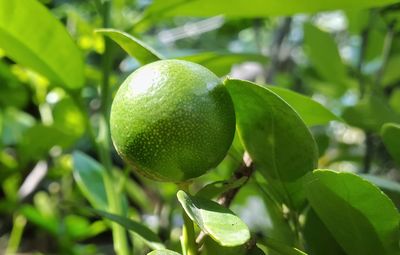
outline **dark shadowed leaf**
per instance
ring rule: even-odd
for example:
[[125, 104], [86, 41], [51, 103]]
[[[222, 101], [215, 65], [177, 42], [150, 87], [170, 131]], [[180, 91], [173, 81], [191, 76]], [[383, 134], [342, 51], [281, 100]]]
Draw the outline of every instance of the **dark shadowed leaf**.
[[250, 239], [250, 233], [248, 228], [243, 221], [227, 208], [220, 205], [216, 202], [199, 197], [189, 195], [182, 191], [178, 191], [177, 196], [179, 201], [187, 214], [200, 228], [203, 231], [221, 245], [230, 247], [235, 246], [242, 245]]
[[57, 84], [72, 89], [81, 88], [84, 83], [84, 74], [83, 59], [79, 50], [64, 27], [42, 4], [35, 0], [0, 0], [0, 46], [11, 59], [20, 64], [28, 67], [42, 74]]
[[346, 255], [346, 254], [326, 227], [322, 221], [318, 217], [313, 209], [309, 209], [306, 214], [306, 220], [304, 226], [303, 234], [307, 244], [307, 252], [311, 255], [318, 255], [322, 254], [327, 255]]
[[390, 123], [386, 123], [382, 128], [381, 133], [382, 139], [388, 151], [391, 155], [394, 160], [400, 165], [400, 124]]
[[237, 121], [237, 129], [241, 139], [254, 162], [256, 167], [280, 193], [286, 204], [291, 208], [299, 208], [305, 201], [305, 195], [302, 191], [302, 179], [306, 174], [314, 169], [316, 165], [317, 155], [317, 148], [314, 139], [305, 124], [294, 110], [283, 100], [269, 89], [257, 85], [250, 82], [239, 80], [226, 80], [225, 83], [230, 93], [234, 103]]
[[269, 238], [265, 238], [265, 240], [261, 241], [259, 245], [260, 247], [265, 246], [264, 251], [267, 250], [268, 254], [274, 252], [274, 254], [285, 255], [307, 255], [306, 253], [296, 248], [288, 246], [285, 244], [276, 240]]
[[207, 199], [211, 199], [231, 189], [237, 188], [238, 187], [242, 185], [247, 179], [247, 177], [243, 177], [241, 178], [236, 180], [232, 182], [222, 181], [217, 181], [209, 184], [205, 186], [200, 190], [196, 193], [196, 196], [205, 198]]
[[399, 228], [400, 218], [399, 213], [390, 199], [374, 185], [358, 176], [350, 173], [340, 173], [328, 170], [317, 170], [308, 176], [305, 186], [307, 196], [312, 207], [318, 216], [335, 239], [341, 246], [346, 253], [351, 255], [362, 254], [368, 255], [379, 254], [400, 254], [399, 243], [400, 232]]
[[110, 38], [118, 44], [122, 48], [131, 56], [136, 59], [142, 64], [146, 64], [162, 59], [163, 57], [153, 49], [140, 40], [125, 32], [113, 29], [99, 29], [95, 31]]
[[153, 231], [146, 226], [139, 222], [132, 220], [128, 218], [113, 214], [103, 211], [89, 208], [85, 208], [95, 214], [112, 221], [117, 223], [125, 228], [130, 231], [131, 231], [141, 237], [146, 244], [151, 248], [156, 250], [165, 248], [160, 239]]

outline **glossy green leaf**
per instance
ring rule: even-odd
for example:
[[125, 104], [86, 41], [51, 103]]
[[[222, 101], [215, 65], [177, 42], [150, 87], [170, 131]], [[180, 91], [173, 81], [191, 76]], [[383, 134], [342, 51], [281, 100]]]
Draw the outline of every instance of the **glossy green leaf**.
[[164, 58], [153, 49], [147, 45], [143, 42], [129, 34], [118, 30], [112, 29], [99, 29], [95, 31], [110, 38], [118, 44], [122, 48], [131, 56], [138, 60], [142, 65], [147, 64]]
[[200, 64], [204, 66], [213, 72], [218, 76], [223, 76], [229, 74], [234, 64], [238, 64], [249, 61], [258, 62], [264, 64], [267, 62], [267, 57], [261, 55], [253, 54], [226, 53], [212, 52], [205, 52], [201, 53], [182, 57], [178, 58], [181, 59], [193, 62]]
[[106, 171], [103, 166], [96, 161], [90, 157], [81, 152], [77, 151], [73, 153], [74, 168], [73, 175], [76, 182], [80, 190], [93, 207], [103, 210], [106, 210], [108, 206], [107, 197], [104, 185], [103, 178], [104, 171]]
[[305, 195], [302, 188], [302, 179], [306, 174], [315, 168], [318, 155], [316, 144], [310, 132], [304, 123], [295, 111], [284, 101], [278, 96], [270, 90], [247, 81], [235, 80], [226, 80], [225, 83], [230, 93], [234, 103], [237, 121], [237, 130], [242, 141], [253, 160], [257, 169], [267, 178], [269, 183], [278, 189], [286, 204], [292, 208], [299, 208], [305, 201]]
[[341, 173], [328, 170], [317, 170], [308, 176], [305, 186], [308, 199], [313, 209], [335, 239], [347, 254], [351, 255], [366, 254], [364, 255], [383, 254], [400, 254], [399, 244], [400, 232], [399, 228], [400, 218], [399, 213], [390, 199], [374, 185], [356, 175], [349, 173]]
[[[339, 53], [338, 48], [332, 36], [328, 33], [321, 30], [310, 23], [306, 23], [304, 26], [304, 47], [308, 57], [313, 67], [318, 73], [323, 80], [331, 82], [336, 86], [340, 86], [342, 91], [344, 90], [343, 88], [347, 86], [347, 74], [346, 68], [341, 58]], [[321, 47], [322, 44], [325, 47]]]
[[391, 108], [386, 99], [385, 99], [378, 95], [374, 95], [365, 98], [356, 105], [346, 108], [343, 113], [343, 119], [349, 124], [363, 129], [368, 131], [375, 132], [379, 132], [383, 124], [390, 122], [400, 122], [400, 115]]
[[195, 196], [191, 196], [182, 191], [178, 191], [177, 196], [179, 201], [187, 214], [200, 228], [203, 231], [221, 245], [230, 247], [235, 246], [242, 245], [250, 239], [250, 233], [248, 228], [243, 221], [227, 208], [220, 205], [216, 202]]
[[280, 1], [268, 0], [218, 0], [220, 1], [206, 0], [189, 1], [181, 0], [155, 0], [149, 9], [150, 15], [167, 16], [208, 16], [221, 15], [239, 17], [262, 17], [276, 15], [290, 15], [298, 13], [309, 13], [329, 10], [344, 9], [359, 9], [377, 6], [382, 6], [397, 2], [396, 0], [351, 0], [347, 1], [343, 0], [327, 0], [323, 1], [303, 0], [298, 1], [284, 0]]
[[394, 160], [400, 165], [400, 124], [390, 123], [386, 123], [382, 128], [381, 133], [382, 139], [388, 151], [391, 155]]
[[222, 181], [218, 181], [208, 184], [196, 193], [196, 196], [201, 197], [208, 199], [211, 199], [231, 189], [233, 189], [239, 187], [245, 183], [247, 179], [247, 177], [243, 177], [241, 178], [236, 180], [232, 182]]
[[315, 101], [310, 98], [290, 90], [273, 86], [268, 86], [268, 88], [278, 95], [288, 103], [299, 115], [305, 123], [309, 126], [319, 125], [323, 125], [327, 124], [331, 121], [335, 120], [340, 122], [340, 118], [338, 117], [329, 110], [319, 103]]
[[271, 252], [275, 252], [276, 254], [283, 255], [307, 255], [306, 253], [296, 248], [288, 246], [285, 244], [276, 240], [266, 237], [264, 240], [260, 241], [261, 244], [265, 246], [266, 246], [268, 253], [266, 254], [270, 254]]
[[155, 250], [151, 252], [146, 255], [180, 255], [179, 253], [169, 250]]
[[313, 209], [309, 209], [306, 214], [306, 219], [303, 230], [303, 234], [307, 245], [307, 252], [311, 255], [318, 255], [322, 254], [327, 255], [346, 255], [346, 254], [329, 231], [324, 224], [320, 219]]
[[10, 58], [22, 65], [29, 67], [45, 76], [59, 85], [72, 89], [81, 88], [84, 83], [84, 73], [83, 60], [81, 53], [64, 27], [42, 4], [35, 0], [0, 0], [0, 46]]
[[93, 213], [98, 215], [102, 217], [117, 223], [125, 228], [130, 231], [136, 234], [151, 248], [157, 250], [165, 248], [160, 239], [153, 231], [146, 226], [139, 222], [137, 222], [128, 218], [124, 217], [114, 214], [99, 210], [87, 208], [89, 210]]

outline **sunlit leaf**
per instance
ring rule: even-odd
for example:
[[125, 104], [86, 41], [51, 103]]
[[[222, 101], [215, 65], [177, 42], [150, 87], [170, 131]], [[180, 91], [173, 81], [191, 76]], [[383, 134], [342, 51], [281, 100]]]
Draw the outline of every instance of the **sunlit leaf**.
[[225, 83], [230, 93], [234, 103], [237, 121], [237, 129], [240, 137], [255, 164], [257, 170], [261, 172], [268, 180], [269, 183], [277, 189], [287, 205], [293, 209], [301, 207], [305, 201], [305, 195], [302, 188], [302, 180], [304, 176], [315, 168], [317, 157], [317, 148], [314, 140], [310, 132], [304, 123], [295, 111], [283, 100], [273, 92], [268, 89], [246, 81], [238, 80], [226, 80]]
[[200, 228], [203, 231], [221, 245], [230, 247], [235, 246], [242, 245], [250, 239], [250, 233], [248, 228], [243, 221], [227, 208], [220, 205], [214, 201], [195, 196], [191, 196], [182, 191], [178, 191], [177, 196], [179, 201], [190, 219], [194, 221]]
[[297, 13], [306, 13], [340, 9], [359, 9], [386, 5], [397, 2], [396, 0], [335, 0], [316, 1], [310, 0], [293, 1], [289, 0], [276, 1], [272, 0], [218, 0], [220, 1], [206, 0], [189, 1], [183, 0], [155, 0], [151, 6], [149, 11], [151, 15], [168, 16], [211, 16], [223, 14], [227, 16], [244, 17], [261, 17], [277, 15], [289, 15]]
[[42, 4], [35, 0], [0, 0], [0, 46], [8, 56], [18, 63], [33, 69], [42, 74], [57, 84], [71, 89], [75, 89], [83, 86], [84, 80], [84, 76], [83, 59], [79, 50], [64, 27]]
[[128, 54], [138, 60], [142, 64], [147, 64], [164, 58], [158, 53], [153, 49], [147, 45], [143, 42], [129, 34], [118, 30], [112, 29], [99, 29], [95, 31], [104, 35], [110, 38], [123, 48]]
[[356, 175], [349, 173], [340, 173], [328, 170], [316, 170], [309, 176], [305, 185], [307, 196], [312, 207], [335, 239], [347, 254], [364, 254], [368, 255], [379, 254], [400, 254], [399, 244], [400, 232], [399, 228], [400, 218], [399, 213], [390, 199], [374, 185]]

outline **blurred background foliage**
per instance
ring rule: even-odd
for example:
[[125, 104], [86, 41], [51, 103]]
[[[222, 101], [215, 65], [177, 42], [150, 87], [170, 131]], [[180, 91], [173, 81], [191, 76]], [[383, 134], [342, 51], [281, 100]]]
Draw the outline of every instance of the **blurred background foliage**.
[[[56, 0], [41, 0], [42, 4], [63, 24], [79, 48], [75, 56], [66, 55], [64, 59], [44, 60], [49, 66], [40, 66], [41, 60], [20, 61], [17, 53], [8, 55], [7, 37], [0, 33], [0, 253], [25, 252], [39, 254], [109, 254], [113, 252], [109, 222], [81, 211], [73, 206], [89, 204], [98, 209], [104, 209], [108, 199], [103, 189], [101, 157], [92, 142], [93, 136], [103, 132], [100, 89], [104, 78], [102, 55], [108, 47], [110, 95], [114, 94], [123, 80], [141, 64], [138, 60], [128, 56], [117, 44], [106, 42], [102, 35], [93, 31], [106, 25], [132, 34], [168, 58], [182, 58], [202, 64], [221, 76], [245, 79], [292, 90], [307, 96], [325, 106], [336, 115], [324, 121], [313, 119], [313, 107], [305, 115], [319, 148], [319, 167], [358, 173], [378, 185], [400, 206], [400, 35], [400, 6], [398, 1], [297, 1], [233, 1], [216, 1], [112, 0], [109, 22], [105, 22], [101, 7], [104, 1]], [[179, 238], [182, 222], [175, 196], [177, 189], [174, 184], [153, 182], [136, 175], [121, 160], [112, 149], [112, 164], [126, 215], [144, 223], [157, 233], [170, 249], [179, 249]], [[233, 209], [259, 236], [271, 235], [280, 240], [291, 238], [286, 225], [274, 225], [285, 218], [276, 213], [260, 185], [265, 180], [257, 174], [239, 192], [232, 204]], [[195, 190], [210, 182], [229, 179], [242, 160], [243, 149], [237, 141], [222, 163], [196, 182]], [[71, 47], [59, 39], [59, 46], [49, 30], [48, 37], [30, 43], [42, 53], [50, 42], [57, 44], [42, 56]], [[136, 254], [145, 254], [149, 247], [135, 235], [130, 235]], [[71, 70], [70, 74], [53, 73], [49, 65]], [[26, 21], [40, 19], [37, 13], [26, 13]], [[95, 127], [92, 131], [87, 130], [88, 121]], [[309, 221], [318, 221], [318, 218], [310, 216]], [[77, 63], [69, 59], [84, 59]]]

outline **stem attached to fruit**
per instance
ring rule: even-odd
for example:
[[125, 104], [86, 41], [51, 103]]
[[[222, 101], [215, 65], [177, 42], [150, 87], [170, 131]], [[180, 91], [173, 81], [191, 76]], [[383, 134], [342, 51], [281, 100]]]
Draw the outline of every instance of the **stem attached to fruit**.
[[[193, 223], [192, 221], [184, 210], [183, 209], [182, 215], [184, 222], [184, 224], [182, 230], [181, 243], [183, 255], [197, 255], [197, 245], [195, 239], [196, 238]], [[189, 185], [188, 183], [184, 183], [179, 185], [179, 188], [187, 193], [189, 193]]]

